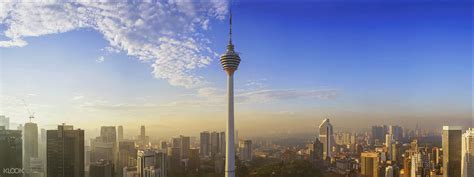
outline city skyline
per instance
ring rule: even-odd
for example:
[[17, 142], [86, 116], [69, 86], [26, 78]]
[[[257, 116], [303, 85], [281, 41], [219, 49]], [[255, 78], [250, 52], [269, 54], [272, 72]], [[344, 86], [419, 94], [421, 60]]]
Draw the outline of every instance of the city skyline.
[[[366, 1], [347, 3], [321, 1], [289, 3], [280, 2], [274, 3], [239, 1], [234, 3], [236, 45], [246, 60], [236, 78], [236, 127], [242, 134], [269, 135], [276, 133], [311, 133], [323, 119], [330, 118], [336, 129], [369, 129], [371, 124], [391, 124], [414, 128], [416, 124], [434, 131], [443, 125], [462, 125], [472, 128], [472, 80], [471, 39], [466, 37], [472, 33], [472, 18], [470, 8], [465, 1], [447, 2], [415, 2], [393, 1], [389, 3]], [[26, 100], [37, 118], [33, 120], [41, 128], [51, 129], [64, 122], [86, 130], [86, 137], [98, 135], [99, 127], [90, 125], [90, 121], [97, 121], [102, 125], [125, 125], [125, 135], [135, 135], [143, 121], [149, 123], [147, 133], [168, 138], [177, 134], [197, 134], [203, 130], [225, 130], [225, 81], [216, 54], [224, 52], [227, 39], [228, 1], [211, 2], [207, 3], [164, 4], [172, 9], [156, 6], [146, 9], [138, 4], [108, 3], [20, 4], [14, 9], [6, 2], [0, 12], [0, 46], [1, 82], [0, 115], [8, 116], [15, 126], [27, 122], [29, 115], [21, 99]], [[51, 12], [42, 19], [25, 18], [22, 13], [45, 14]], [[147, 10], [155, 8], [170, 13], [150, 17]], [[133, 16], [112, 16], [107, 10], [116, 10]], [[174, 23], [173, 17], [183, 17], [183, 23]], [[120, 31], [120, 26], [130, 27], [130, 31]], [[76, 16], [85, 21], [69, 21]], [[160, 42], [148, 40], [146, 36], [154, 37]], [[134, 29], [141, 34], [131, 35]], [[153, 47], [165, 49], [156, 51]], [[61, 16], [68, 11], [69, 16]]]

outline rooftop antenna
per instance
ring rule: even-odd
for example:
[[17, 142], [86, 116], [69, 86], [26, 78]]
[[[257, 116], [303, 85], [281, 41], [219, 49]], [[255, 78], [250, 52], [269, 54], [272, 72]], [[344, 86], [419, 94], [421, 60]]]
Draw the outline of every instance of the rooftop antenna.
[[34, 112], [32, 113], [28, 105], [24, 99], [22, 99], [23, 102], [28, 112], [29, 116], [29, 121], [31, 124], [32, 120], [32, 119], [36, 118], [34, 116], [35, 113]]

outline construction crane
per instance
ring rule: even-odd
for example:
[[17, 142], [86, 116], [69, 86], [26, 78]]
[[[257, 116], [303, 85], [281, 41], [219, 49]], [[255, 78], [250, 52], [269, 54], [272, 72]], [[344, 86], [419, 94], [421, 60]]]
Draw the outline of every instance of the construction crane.
[[24, 99], [22, 99], [23, 102], [27, 110], [29, 115], [29, 120], [31, 124], [32, 120], [32, 119], [36, 118], [34, 116], [35, 113], [34, 112], [32, 113], [28, 105]]

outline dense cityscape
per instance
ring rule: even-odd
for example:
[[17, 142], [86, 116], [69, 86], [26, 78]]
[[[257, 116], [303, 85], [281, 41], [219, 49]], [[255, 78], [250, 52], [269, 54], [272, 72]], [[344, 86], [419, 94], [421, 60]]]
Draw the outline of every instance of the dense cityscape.
[[[317, 2], [278, 3], [218, 1], [157, 1], [143, 3], [139, 1], [113, 2], [0, 2], [0, 95], [0, 177], [474, 177], [474, 129], [472, 115], [472, 25], [472, 3], [454, 3], [423, 1], [419, 3], [400, 2], [386, 3], [368, 1], [359, 3]], [[233, 27], [234, 5], [240, 18], [238, 30]], [[225, 51], [220, 55], [212, 49], [225, 46]], [[139, 59], [140, 65], [132, 63], [129, 58]], [[45, 35], [45, 41], [31, 39]], [[51, 37], [57, 33], [66, 33], [58, 38]], [[211, 21], [219, 25], [214, 29], [210, 27]], [[34, 112], [40, 112], [42, 119], [37, 119]], [[22, 121], [27, 111], [29, 122]], [[267, 77], [274, 78], [267, 86]], [[241, 54], [237, 49], [243, 49], [241, 68]], [[44, 63], [37, 58], [47, 58]]]
[[[470, 177], [474, 175], [474, 128], [464, 129], [460, 126], [442, 126], [439, 131], [431, 132], [418, 128], [411, 130], [395, 125], [374, 125], [368, 132], [346, 132], [335, 130], [329, 119], [325, 119], [320, 125], [313, 130], [315, 135], [313, 139], [292, 142], [279, 139], [247, 138], [236, 136], [236, 176], [247, 177], [282, 176], [351, 176], [374, 177]], [[157, 136], [146, 134], [146, 126], [142, 126], [136, 136], [129, 138], [124, 137], [127, 126], [101, 126], [99, 135], [89, 140], [84, 138], [84, 130], [63, 123], [53, 130], [38, 129], [37, 123], [29, 122], [17, 127], [9, 127], [9, 117], [0, 116], [0, 157], [2, 157], [0, 168], [5, 169], [0, 176], [55, 177], [63, 176], [80, 177], [147, 177], [222, 176], [224, 172], [225, 152], [225, 132], [213, 131], [204, 131], [197, 135], [179, 135], [168, 140], [160, 140]]]

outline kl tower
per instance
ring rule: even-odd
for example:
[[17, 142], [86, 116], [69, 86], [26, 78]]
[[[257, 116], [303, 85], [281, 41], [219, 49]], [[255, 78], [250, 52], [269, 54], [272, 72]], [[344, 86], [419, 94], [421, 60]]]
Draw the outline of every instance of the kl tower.
[[229, 20], [230, 24], [229, 31], [229, 42], [227, 46], [227, 51], [220, 57], [220, 61], [223, 67], [227, 74], [228, 94], [228, 117], [226, 131], [226, 146], [225, 177], [235, 177], [235, 159], [234, 126], [234, 96], [233, 79], [234, 73], [237, 69], [240, 62], [240, 58], [238, 54], [234, 50], [234, 46], [232, 43], [232, 13], [230, 10], [230, 15]]

